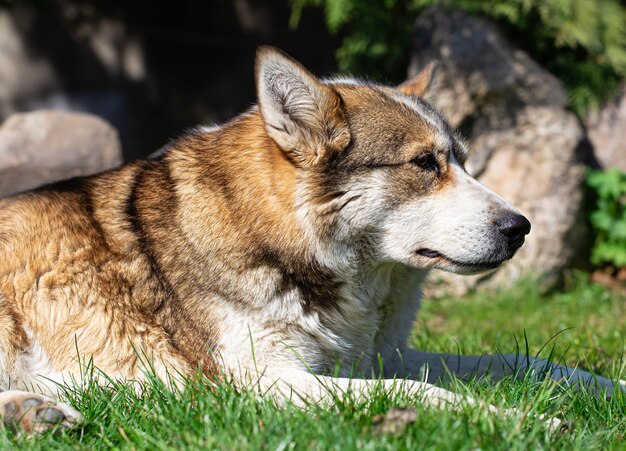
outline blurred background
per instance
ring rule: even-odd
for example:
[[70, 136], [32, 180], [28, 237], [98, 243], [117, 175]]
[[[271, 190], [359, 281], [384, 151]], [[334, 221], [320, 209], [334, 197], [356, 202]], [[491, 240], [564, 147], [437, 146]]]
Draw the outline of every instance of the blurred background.
[[256, 1], [246, 0], [154, 2], [142, 1], [21, 0], [17, 1], [0, 1], [0, 115], [4, 119], [13, 112], [45, 108], [55, 108], [91, 112], [108, 120], [118, 130], [126, 161], [150, 154], [188, 127], [225, 120], [243, 111], [255, 102], [254, 75], [254, 59], [257, 46], [266, 43], [278, 46], [300, 58], [303, 63], [322, 74], [336, 71], [334, 52], [341, 42], [327, 31], [322, 10], [313, 10], [303, 16], [296, 29], [288, 27], [291, 9], [285, 0]]
[[161, 2], [101, 0], [0, 0], [0, 195], [6, 195], [61, 178], [95, 172], [151, 154], [191, 126], [223, 122], [255, 103], [254, 58], [257, 45], [270, 44], [285, 50], [319, 76], [346, 73], [388, 84], [398, 84], [433, 60], [441, 61], [440, 75], [431, 100], [468, 139], [473, 150], [467, 170], [528, 214], [534, 230], [516, 259], [495, 274], [470, 278], [436, 275], [428, 291], [434, 294], [506, 287], [524, 280], [535, 280], [544, 292], [563, 285], [573, 268], [582, 269], [591, 279], [621, 291], [626, 283], [626, 102], [624, 80], [626, 73], [626, 3], [614, 0], [455, 0], [230, 0]]

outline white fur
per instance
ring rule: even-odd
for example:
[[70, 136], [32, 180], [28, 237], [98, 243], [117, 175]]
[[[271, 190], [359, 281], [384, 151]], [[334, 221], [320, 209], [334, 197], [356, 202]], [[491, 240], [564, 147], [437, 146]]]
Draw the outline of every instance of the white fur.
[[[449, 168], [453, 172], [455, 180], [454, 185], [435, 195], [417, 199], [388, 215], [383, 234], [384, 239], [383, 250], [387, 258], [413, 265], [423, 266], [423, 260], [415, 253], [419, 248], [433, 249], [455, 261], [468, 262], [493, 261], [497, 259], [499, 241], [493, 238], [497, 231], [490, 221], [492, 213], [503, 211], [517, 213], [515, 209], [502, 198], [479, 183], [465, 172], [451, 156]], [[434, 259], [431, 266], [457, 272], [462, 269], [449, 262]]]
[[220, 125], [215, 124], [213, 125], [203, 125], [197, 126], [195, 130], [200, 132], [203, 133], [211, 133], [216, 131], [220, 129]]
[[361, 80], [350, 77], [344, 76], [342, 77], [336, 77], [325, 79], [322, 81], [324, 84], [333, 85], [340, 84], [358, 86], [364, 86], [368, 84]]
[[[36, 340], [32, 331], [28, 326], [23, 326], [30, 343], [30, 347], [24, 352], [20, 353], [12, 363], [12, 371], [2, 371], [2, 375], [5, 376], [0, 382], [3, 388], [15, 388], [28, 390], [51, 395], [56, 395], [58, 391], [58, 386], [64, 382], [63, 375], [53, 369], [52, 365], [47, 355], [40, 344]], [[10, 379], [4, 380], [9, 377], [9, 373], [11, 375]]]

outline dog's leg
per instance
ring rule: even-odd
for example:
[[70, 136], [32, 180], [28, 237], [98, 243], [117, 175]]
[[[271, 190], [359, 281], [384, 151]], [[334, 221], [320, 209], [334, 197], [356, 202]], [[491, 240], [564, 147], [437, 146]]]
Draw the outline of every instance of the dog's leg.
[[11, 390], [0, 393], [0, 416], [4, 425], [30, 434], [43, 432], [50, 429], [59, 428], [68, 428], [79, 422], [82, 418], [81, 414], [69, 405], [57, 402], [51, 398], [43, 395], [22, 391]]
[[270, 393], [282, 396], [298, 405], [305, 405], [309, 403], [332, 403], [333, 397], [349, 394], [357, 400], [366, 400], [376, 388], [395, 393], [404, 393], [423, 396], [427, 404], [439, 407], [447, 405], [457, 405], [464, 401], [474, 405], [476, 401], [471, 398], [460, 396], [432, 384], [413, 380], [405, 380], [385, 379], [375, 380], [369, 379], [329, 377], [316, 375], [303, 370], [287, 370], [279, 373], [275, 377], [264, 375], [259, 384]]
[[15, 385], [25, 385], [29, 382], [34, 381], [29, 365], [33, 360], [28, 358], [22, 358], [29, 344], [18, 315], [6, 299], [0, 293], [0, 426], [9, 426], [28, 433], [38, 433], [56, 427], [69, 427], [81, 419], [80, 413], [66, 404], [58, 403], [51, 398], [43, 395], [25, 391], [11, 390], [2, 390]]
[[[457, 409], [467, 405], [481, 407], [493, 412], [507, 415], [522, 414], [514, 409], [500, 409], [493, 406], [479, 401], [469, 396], [459, 395], [430, 383], [407, 379], [361, 379], [339, 378], [315, 375], [301, 370], [287, 370], [279, 373], [274, 377], [265, 374], [259, 381], [257, 387], [264, 394], [269, 394], [279, 399], [287, 400], [301, 406], [312, 404], [332, 404], [335, 397], [349, 396], [358, 401], [363, 401], [371, 398], [372, 394], [381, 389], [390, 394], [402, 394], [418, 398], [428, 407]], [[545, 419], [547, 428], [554, 429], [560, 427], [562, 421], [555, 418]]]
[[[542, 359], [519, 354], [508, 354], [473, 356], [429, 353], [409, 349], [402, 352], [398, 359], [385, 369], [386, 374], [394, 374], [399, 377], [409, 377], [427, 381], [431, 383], [446, 379], [451, 375], [463, 379], [488, 376], [495, 381], [511, 375], [522, 377], [528, 372], [537, 380], [547, 376], [561, 383], [576, 387], [592, 387], [598, 394], [603, 393], [610, 397], [616, 387], [616, 383], [609, 379], [595, 375], [586, 371], [554, 364]], [[626, 385], [625, 381], [618, 381], [618, 385], [624, 389]]]

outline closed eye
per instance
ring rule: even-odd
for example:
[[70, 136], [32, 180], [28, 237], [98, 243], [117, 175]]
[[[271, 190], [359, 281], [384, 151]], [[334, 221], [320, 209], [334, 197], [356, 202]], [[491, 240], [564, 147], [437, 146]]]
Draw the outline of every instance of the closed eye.
[[433, 153], [425, 153], [419, 155], [412, 160], [411, 163], [420, 168], [426, 170], [434, 171], [438, 176], [440, 173], [440, 169], [435, 157]]

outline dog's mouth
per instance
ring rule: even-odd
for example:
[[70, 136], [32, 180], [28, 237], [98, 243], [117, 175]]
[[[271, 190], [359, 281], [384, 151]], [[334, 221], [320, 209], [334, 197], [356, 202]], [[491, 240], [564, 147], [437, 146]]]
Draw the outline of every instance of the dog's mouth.
[[422, 248], [416, 251], [416, 253], [421, 256], [434, 260], [434, 263], [442, 263], [455, 266], [456, 271], [463, 272], [480, 272], [492, 270], [497, 268], [507, 259], [495, 260], [467, 261], [459, 261], [446, 256], [438, 251], [426, 248]]

